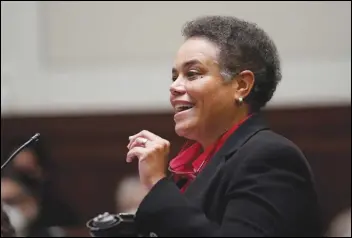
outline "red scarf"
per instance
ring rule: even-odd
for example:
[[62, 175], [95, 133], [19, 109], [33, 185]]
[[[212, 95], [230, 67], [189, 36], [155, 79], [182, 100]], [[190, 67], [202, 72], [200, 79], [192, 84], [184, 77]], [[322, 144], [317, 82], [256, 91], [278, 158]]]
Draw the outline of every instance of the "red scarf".
[[187, 142], [176, 157], [170, 161], [169, 169], [173, 174], [173, 176], [176, 183], [181, 179], [187, 179], [187, 181], [181, 188], [181, 192], [184, 192], [192, 181], [195, 179], [198, 174], [204, 167], [213, 156], [223, 145], [226, 141], [235, 131], [241, 124], [247, 120], [251, 116], [249, 116], [244, 119], [235, 125], [229, 130], [225, 133], [213, 144], [206, 148], [202, 154], [201, 152], [202, 146], [197, 142], [191, 145]]

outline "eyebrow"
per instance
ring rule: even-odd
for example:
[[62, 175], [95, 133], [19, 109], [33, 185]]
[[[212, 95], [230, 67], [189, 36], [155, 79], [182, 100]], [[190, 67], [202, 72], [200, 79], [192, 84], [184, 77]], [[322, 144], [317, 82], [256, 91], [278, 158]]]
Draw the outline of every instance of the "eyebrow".
[[[184, 68], [188, 67], [192, 65], [199, 64], [203, 64], [198, 60], [194, 59], [192, 60], [186, 61], [186, 62], [182, 64], [182, 68]], [[175, 72], [177, 72], [177, 70], [174, 66], [172, 69], [173, 74]]]

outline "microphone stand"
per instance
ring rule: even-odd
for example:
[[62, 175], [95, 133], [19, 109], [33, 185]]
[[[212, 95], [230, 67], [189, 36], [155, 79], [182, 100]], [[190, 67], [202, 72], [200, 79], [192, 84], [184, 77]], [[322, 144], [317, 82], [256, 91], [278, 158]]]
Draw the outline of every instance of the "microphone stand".
[[7, 159], [3, 165], [1, 165], [1, 171], [6, 167], [11, 160], [25, 148], [27, 147], [34, 142], [37, 142], [39, 139], [40, 135], [41, 134], [37, 133], [33, 136], [26, 142], [21, 146]]

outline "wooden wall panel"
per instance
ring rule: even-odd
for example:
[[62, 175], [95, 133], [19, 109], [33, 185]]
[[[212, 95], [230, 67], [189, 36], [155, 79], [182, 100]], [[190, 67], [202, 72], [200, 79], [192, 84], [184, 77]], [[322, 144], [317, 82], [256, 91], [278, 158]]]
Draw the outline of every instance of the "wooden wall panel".
[[[82, 216], [82, 221], [85, 221], [98, 213], [106, 211], [114, 211], [113, 195], [117, 181], [127, 174], [135, 172], [137, 168], [136, 164], [125, 164], [125, 158], [129, 136], [143, 129], [149, 130], [171, 141], [172, 145], [171, 155], [174, 156], [183, 143], [183, 139], [177, 137], [174, 132], [172, 114], [135, 114], [133, 115], [113, 115], [55, 116], [46, 117], [42, 116], [14, 118], [2, 118], [2, 131], [1, 135], [2, 147], [2, 154], [8, 155], [12, 142], [20, 140], [24, 141], [35, 133], [40, 132], [42, 136], [41, 141], [45, 146], [48, 153], [47, 159], [52, 163], [52, 173], [55, 188], [67, 202], [73, 205]], [[351, 106], [329, 107], [294, 109], [282, 109], [268, 110], [264, 112], [267, 119], [272, 128], [295, 142], [306, 154], [316, 176], [318, 189], [324, 210], [324, 220], [328, 221], [340, 210], [351, 205]]]

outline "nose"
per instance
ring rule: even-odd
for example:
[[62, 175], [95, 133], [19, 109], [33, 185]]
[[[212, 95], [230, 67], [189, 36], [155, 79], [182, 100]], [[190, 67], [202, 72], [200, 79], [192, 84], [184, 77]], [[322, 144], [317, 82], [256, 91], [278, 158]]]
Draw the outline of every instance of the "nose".
[[186, 90], [184, 84], [180, 81], [182, 80], [178, 79], [176, 80], [172, 83], [170, 87], [170, 91], [173, 96], [178, 96], [186, 93]]

